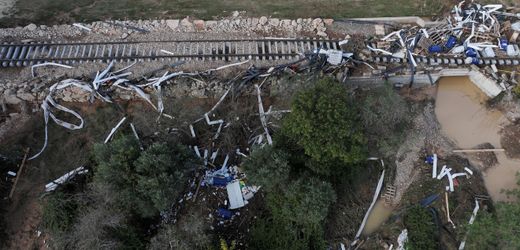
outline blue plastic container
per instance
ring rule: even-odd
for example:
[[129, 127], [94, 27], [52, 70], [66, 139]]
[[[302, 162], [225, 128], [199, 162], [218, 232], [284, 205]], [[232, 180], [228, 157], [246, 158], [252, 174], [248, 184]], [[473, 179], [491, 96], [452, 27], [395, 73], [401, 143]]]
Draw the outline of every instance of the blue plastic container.
[[446, 48], [448, 49], [452, 49], [457, 43], [457, 38], [453, 35], [449, 37], [445, 45]]
[[475, 57], [477, 56], [477, 52], [476, 50], [472, 48], [468, 48], [465, 53], [466, 55], [466, 57]]
[[429, 53], [441, 53], [443, 50], [442, 46], [438, 45], [431, 45], [428, 50], [429, 50]]

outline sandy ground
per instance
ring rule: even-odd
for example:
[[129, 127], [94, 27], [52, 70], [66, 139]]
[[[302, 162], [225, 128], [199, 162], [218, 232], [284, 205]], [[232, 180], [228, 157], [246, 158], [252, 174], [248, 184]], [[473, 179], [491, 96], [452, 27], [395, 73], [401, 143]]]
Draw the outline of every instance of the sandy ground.
[[15, 2], [15, 0], [0, 0], [0, 18], [5, 17], [6, 17], [10, 16], [9, 11], [10, 13], [10, 9], [14, 6]]

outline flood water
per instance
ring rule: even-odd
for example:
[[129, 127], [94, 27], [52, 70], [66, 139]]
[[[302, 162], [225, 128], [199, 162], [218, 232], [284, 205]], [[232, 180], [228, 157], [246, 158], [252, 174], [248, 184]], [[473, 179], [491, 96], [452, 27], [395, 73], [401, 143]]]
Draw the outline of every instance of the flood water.
[[[472, 148], [478, 145], [486, 142], [490, 143], [496, 148], [503, 148], [500, 143], [500, 137], [499, 133], [502, 127], [508, 123], [507, 119], [498, 111], [487, 110], [483, 104], [487, 100], [487, 96], [466, 77], [446, 77], [440, 79], [438, 87], [435, 112], [444, 133], [454, 141], [461, 148]], [[516, 172], [520, 170], [520, 161], [506, 157], [505, 153], [501, 152], [497, 152], [498, 165], [490, 168], [483, 174], [486, 187], [490, 195], [494, 201], [504, 201], [508, 198], [500, 191], [516, 188]]]
[[368, 235], [374, 232], [389, 218], [392, 213], [392, 208], [386, 206], [383, 200], [379, 199], [375, 204], [368, 218], [364, 228], [363, 229], [362, 234], [364, 235]]

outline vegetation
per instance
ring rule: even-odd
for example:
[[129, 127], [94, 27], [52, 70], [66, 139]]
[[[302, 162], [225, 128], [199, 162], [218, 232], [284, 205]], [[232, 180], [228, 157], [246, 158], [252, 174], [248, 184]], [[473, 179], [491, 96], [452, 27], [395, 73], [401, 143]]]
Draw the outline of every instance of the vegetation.
[[91, 21], [117, 19], [143, 19], [195, 17], [207, 20], [218, 16], [229, 15], [232, 10], [245, 10], [248, 16], [268, 16], [290, 18], [315, 17], [332, 17], [336, 18], [382, 16], [429, 16], [439, 12], [444, 5], [444, 1], [430, 0], [397, 0], [390, 6], [386, 0], [379, 0], [357, 1], [351, 0], [347, 1], [333, 0], [325, 2], [317, 0], [304, 1], [300, 0], [285, 1], [267, 0], [261, 1], [257, 0], [247, 1], [217, 1], [205, 0], [201, 1], [183, 0], [172, 1], [150, 0], [78, 0], [74, 1], [60, 0], [44, 0], [40, 1], [24, 0], [18, 0], [15, 4], [15, 9], [12, 17], [1, 18], [3, 25], [23, 25], [31, 22], [45, 24], [60, 22]]
[[337, 82], [330, 78], [325, 78], [317, 82], [315, 86], [299, 93], [294, 100], [292, 106], [292, 111], [285, 120], [282, 129], [284, 134], [304, 150], [305, 154], [311, 158], [314, 163], [308, 165], [315, 173], [326, 175], [330, 175], [347, 166], [352, 168], [366, 159], [366, 143], [361, 124], [358, 110], [355, 107], [354, 103], [350, 101], [345, 89]]
[[[494, 213], [490, 213], [482, 209], [478, 212], [476, 219], [472, 225], [466, 225], [465, 229], [467, 229], [467, 239], [466, 243], [467, 249], [520, 249], [520, 238], [518, 238], [518, 232], [520, 232], [520, 190], [509, 190], [509, 194], [515, 196], [516, 200], [508, 202], [499, 202], [495, 205], [495, 209]], [[517, 182], [520, 186], [520, 177]]]
[[435, 225], [433, 221], [432, 215], [427, 209], [420, 206], [416, 206], [407, 211], [405, 218], [405, 225], [408, 230], [408, 239], [406, 247], [411, 250], [419, 250], [437, 249], [438, 245], [437, 241], [434, 236], [436, 231]]
[[78, 205], [74, 198], [69, 194], [62, 192], [58, 192], [49, 196], [45, 205], [43, 209], [43, 224], [44, 228], [53, 234], [60, 235], [70, 230], [74, 223], [74, 219], [78, 212]]
[[249, 179], [254, 181], [255, 184], [261, 186], [268, 191], [277, 191], [283, 188], [289, 178], [290, 167], [288, 160], [288, 155], [283, 151], [275, 149], [270, 146], [259, 149], [254, 149], [251, 154], [243, 163], [244, 170], [247, 174]]
[[393, 155], [405, 136], [407, 126], [411, 123], [411, 111], [408, 104], [392, 87], [389, 83], [372, 91], [366, 96], [361, 107], [363, 122], [364, 127], [367, 133], [367, 137], [369, 137], [381, 152], [387, 157]]
[[142, 217], [151, 217], [157, 215], [159, 211], [163, 210], [169, 207], [182, 190], [183, 184], [183, 180], [186, 176], [187, 172], [193, 168], [192, 160], [187, 151], [180, 146], [170, 148], [165, 144], [160, 143], [151, 145], [148, 149], [141, 153], [139, 149], [137, 141], [132, 137], [123, 137], [120, 139], [116, 140], [109, 144], [99, 144], [94, 147], [95, 157], [98, 164], [96, 169], [95, 182], [101, 182], [113, 188], [117, 193], [115, 194], [122, 209], [123, 208], [130, 208], [134, 210]]
[[[53, 235], [53, 247], [59, 249], [143, 249], [147, 246], [149, 226], [161, 211], [169, 209], [171, 204], [176, 201], [186, 182], [188, 172], [194, 169], [194, 160], [185, 148], [175, 144], [171, 147], [163, 143], [154, 143], [141, 152], [137, 142], [133, 137], [123, 136], [107, 144], [96, 144], [93, 151], [94, 167], [93, 181], [87, 189], [77, 195], [82, 197], [83, 203], [81, 209], [73, 196], [63, 191], [58, 190], [48, 197], [44, 210], [44, 228]], [[201, 236], [196, 239], [198, 243], [202, 244], [206, 243]], [[190, 227], [194, 227], [194, 222], [190, 221]]]

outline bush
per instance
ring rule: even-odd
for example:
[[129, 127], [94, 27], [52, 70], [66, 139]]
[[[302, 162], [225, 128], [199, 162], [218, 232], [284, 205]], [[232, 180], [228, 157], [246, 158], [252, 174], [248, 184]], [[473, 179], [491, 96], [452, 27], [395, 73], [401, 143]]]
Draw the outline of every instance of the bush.
[[405, 133], [405, 129], [411, 122], [411, 116], [409, 106], [401, 96], [395, 92], [391, 85], [385, 84], [384, 86], [373, 90], [367, 95], [363, 102], [362, 108], [361, 108], [364, 127], [370, 139], [375, 141], [378, 147], [384, 154], [388, 156], [397, 150], [395, 149], [403, 140]]
[[74, 224], [77, 213], [78, 205], [72, 195], [57, 191], [49, 196], [43, 208], [43, 216], [42, 220], [43, 226], [46, 230], [52, 234], [57, 236], [69, 231], [73, 224]]
[[404, 222], [406, 227], [408, 230], [408, 236], [409, 238], [406, 247], [411, 250], [419, 250], [438, 249], [438, 244], [435, 238], [436, 231], [436, 227], [433, 221], [432, 215], [429, 211], [424, 208], [420, 206], [415, 206], [406, 213]]
[[193, 160], [186, 148], [178, 145], [171, 148], [164, 144], [154, 144], [141, 153], [136, 140], [132, 137], [122, 137], [109, 144], [97, 144], [94, 148], [96, 162], [98, 164], [94, 178], [95, 182], [100, 182], [110, 186], [116, 193], [119, 204], [122, 209], [129, 209], [136, 212], [142, 217], [151, 217], [157, 215], [160, 211], [168, 208], [175, 200], [182, 190], [189, 170], [193, 168]]
[[303, 250], [314, 249], [318, 250], [326, 249], [326, 244], [323, 238], [323, 232], [320, 227], [312, 229], [299, 230], [299, 227], [271, 218], [263, 218], [256, 221], [253, 226], [251, 232], [248, 249], [257, 250], [263, 250], [267, 249], [274, 250]]
[[267, 198], [267, 204], [275, 220], [287, 221], [293, 224], [313, 229], [321, 226], [321, 223], [327, 215], [329, 206], [335, 201], [336, 197], [335, 193], [330, 183], [322, 181], [314, 177], [307, 177], [303, 176], [293, 182], [289, 183], [282, 189], [278, 192], [270, 193]]
[[312, 158], [318, 164], [310, 164], [310, 169], [319, 174], [329, 175], [333, 174], [336, 170], [341, 170], [346, 166], [352, 167], [358, 163], [365, 160], [366, 156], [365, 140], [362, 129], [359, 117], [359, 112], [354, 103], [350, 101], [345, 88], [330, 78], [319, 80], [314, 86], [299, 93], [294, 100], [292, 104], [292, 111], [285, 120], [282, 127], [283, 133], [298, 145], [304, 149], [305, 154]]
[[209, 233], [209, 227], [204, 220], [205, 216], [198, 212], [194, 212], [180, 219], [178, 223], [174, 225], [165, 225], [165, 227], [160, 229], [156, 236], [151, 239], [149, 250], [175, 249], [181, 250], [202, 249], [210, 249], [211, 241], [211, 237]]
[[265, 146], [262, 148], [254, 148], [250, 156], [242, 163], [242, 165], [249, 181], [253, 184], [261, 186], [268, 191], [274, 191], [281, 188], [287, 181], [289, 177], [290, 167], [288, 164], [288, 155], [282, 151], [274, 149], [272, 146]]

